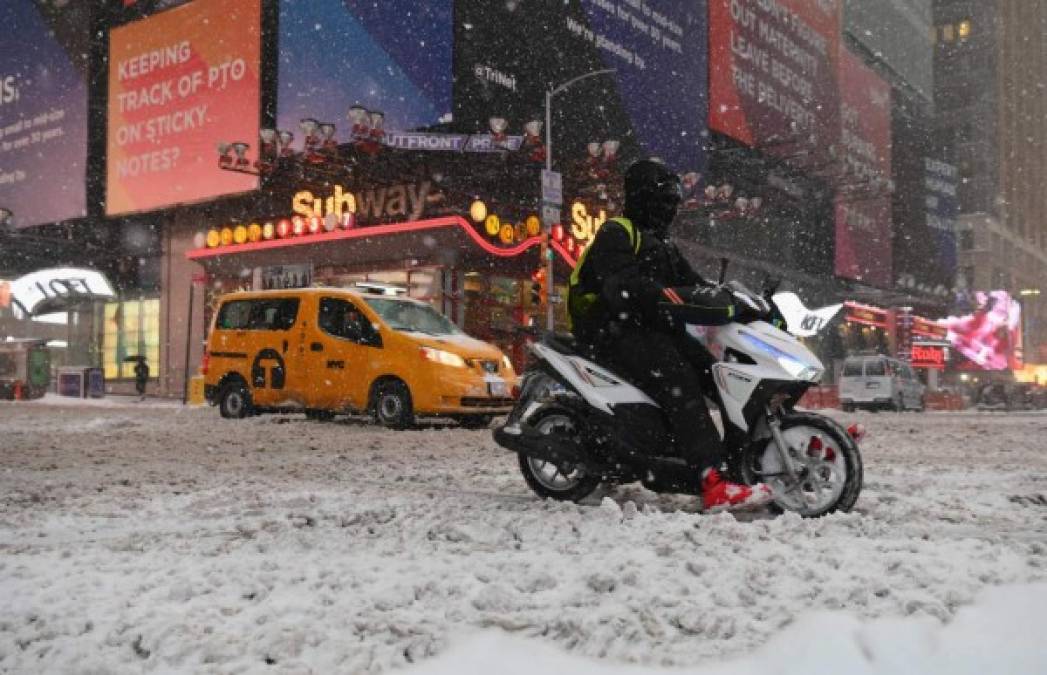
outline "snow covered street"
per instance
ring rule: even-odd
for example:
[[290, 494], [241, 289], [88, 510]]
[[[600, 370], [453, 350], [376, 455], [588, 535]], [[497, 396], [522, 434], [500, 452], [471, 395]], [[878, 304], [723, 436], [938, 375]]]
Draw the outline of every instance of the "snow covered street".
[[[854, 512], [809, 522], [795, 517], [698, 515], [693, 499], [662, 497], [632, 486], [585, 505], [540, 502], [528, 491], [512, 455], [496, 447], [488, 433], [439, 426], [404, 432], [386, 431], [354, 421], [316, 422], [297, 414], [225, 421], [213, 410], [149, 404], [69, 405], [0, 402], [0, 673], [278, 672], [283, 673], [376, 673], [451, 652], [486, 629], [537, 642], [541, 664], [549, 649], [606, 662], [694, 668], [746, 657], [810, 612], [843, 609], [856, 620], [914, 618], [913, 627], [951, 620], [989, 586], [1047, 582], [1047, 414], [844, 414], [865, 423], [871, 433], [863, 445], [866, 486]], [[1047, 649], [1025, 657], [1033, 672], [1047, 672]], [[822, 621], [820, 639], [833, 644], [835, 624]]]

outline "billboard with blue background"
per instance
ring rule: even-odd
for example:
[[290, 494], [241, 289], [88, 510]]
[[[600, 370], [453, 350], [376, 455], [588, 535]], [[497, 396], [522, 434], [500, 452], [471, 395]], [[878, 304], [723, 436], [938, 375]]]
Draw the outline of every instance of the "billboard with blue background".
[[490, 116], [507, 119], [510, 133], [518, 132], [523, 124], [532, 120], [544, 122], [544, 93], [550, 88], [595, 71], [613, 69], [614, 73], [588, 78], [564, 90], [552, 103], [554, 161], [584, 159], [587, 144], [611, 139], [620, 141], [622, 159], [655, 155], [679, 172], [703, 170], [708, 110], [706, 1], [638, 0], [627, 3], [596, 0], [532, 3], [515, 1], [459, 0], [455, 8], [455, 123], [468, 131], [486, 132]]
[[15, 227], [22, 227], [86, 216], [87, 95], [86, 78], [90, 18], [89, 3], [46, 3], [29, 0], [4, 0], [0, 5], [0, 24], [6, 29], [0, 44], [0, 207], [12, 211]]
[[346, 112], [354, 104], [384, 114], [387, 129], [408, 130], [427, 128], [449, 119], [452, 111], [452, 0], [436, 0], [424, 3], [405, 0], [280, 0], [279, 25], [279, 55], [277, 125], [300, 136], [299, 123], [304, 117], [337, 125], [339, 139], [345, 140]]

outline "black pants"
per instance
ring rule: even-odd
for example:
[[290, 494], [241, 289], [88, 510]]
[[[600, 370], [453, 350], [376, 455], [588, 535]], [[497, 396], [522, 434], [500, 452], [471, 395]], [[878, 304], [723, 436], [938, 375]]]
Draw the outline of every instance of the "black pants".
[[722, 443], [703, 396], [698, 362], [700, 355], [690, 348], [684, 350], [678, 339], [662, 333], [642, 333], [630, 331], [603, 342], [597, 350], [600, 360], [640, 389], [658, 403], [665, 411], [676, 447], [687, 461], [701, 469], [720, 465], [723, 457]]

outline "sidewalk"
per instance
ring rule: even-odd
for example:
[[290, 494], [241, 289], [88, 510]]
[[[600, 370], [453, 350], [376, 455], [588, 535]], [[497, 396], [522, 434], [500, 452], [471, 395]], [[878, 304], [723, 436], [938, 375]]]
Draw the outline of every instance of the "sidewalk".
[[138, 396], [130, 395], [107, 395], [103, 398], [79, 398], [60, 396], [54, 393], [48, 392], [42, 398], [23, 401], [2, 401], [3, 404], [87, 408], [95, 407], [100, 408], [139, 408], [143, 407], [156, 408], [182, 408], [182, 402], [178, 399], [160, 398], [147, 396], [144, 400], [140, 400]]

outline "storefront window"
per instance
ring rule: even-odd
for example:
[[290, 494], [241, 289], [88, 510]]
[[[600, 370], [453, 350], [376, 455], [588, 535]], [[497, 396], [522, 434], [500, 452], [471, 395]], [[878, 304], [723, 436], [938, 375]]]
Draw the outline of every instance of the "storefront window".
[[135, 356], [144, 356], [149, 364], [154, 375], [159, 371], [160, 300], [156, 298], [106, 303], [104, 309], [103, 348], [102, 364], [107, 379], [134, 378], [134, 362], [127, 360]]

